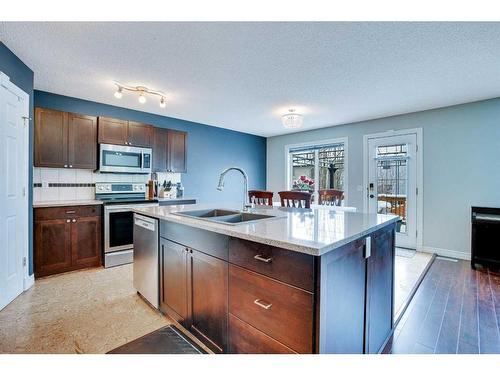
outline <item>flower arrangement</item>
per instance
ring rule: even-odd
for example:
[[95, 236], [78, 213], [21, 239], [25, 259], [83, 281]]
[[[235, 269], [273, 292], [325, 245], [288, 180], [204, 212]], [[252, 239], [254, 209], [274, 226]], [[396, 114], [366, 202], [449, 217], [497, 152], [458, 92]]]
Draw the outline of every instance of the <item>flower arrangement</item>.
[[314, 180], [310, 179], [305, 176], [300, 176], [299, 179], [293, 181], [293, 189], [296, 190], [307, 191], [312, 192], [314, 189]]

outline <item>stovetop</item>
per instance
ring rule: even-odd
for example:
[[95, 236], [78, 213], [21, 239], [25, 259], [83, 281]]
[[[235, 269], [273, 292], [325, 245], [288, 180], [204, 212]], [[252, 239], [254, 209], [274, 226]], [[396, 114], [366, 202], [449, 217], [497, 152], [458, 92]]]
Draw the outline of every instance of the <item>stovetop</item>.
[[144, 183], [136, 183], [124, 182], [118, 183], [96, 183], [96, 190], [95, 199], [103, 201], [104, 205], [123, 204], [135, 204], [154, 203], [158, 203], [158, 199], [150, 199], [146, 198], [146, 188]]

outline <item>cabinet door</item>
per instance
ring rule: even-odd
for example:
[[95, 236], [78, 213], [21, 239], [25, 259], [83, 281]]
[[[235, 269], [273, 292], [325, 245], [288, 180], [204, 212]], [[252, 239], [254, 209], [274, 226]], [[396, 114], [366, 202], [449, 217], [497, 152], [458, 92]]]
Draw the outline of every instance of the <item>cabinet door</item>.
[[227, 351], [228, 303], [228, 263], [216, 258], [194, 250], [190, 250], [189, 265], [190, 296], [189, 301], [190, 321], [190, 331], [216, 353], [222, 353]]
[[69, 219], [57, 219], [53, 220], [43, 220], [35, 222], [35, 240], [34, 244], [35, 264], [35, 276], [38, 277], [63, 272], [70, 270], [72, 265], [71, 260], [71, 224]]
[[70, 113], [68, 115], [68, 163], [70, 168], [87, 169], [96, 169], [97, 143], [97, 119], [96, 117]]
[[100, 217], [80, 217], [78, 218], [72, 219], [71, 228], [71, 234], [72, 264], [73, 268], [80, 268], [98, 266], [101, 264], [101, 221]]
[[179, 131], [172, 130], [168, 130], [168, 162], [167, 169], [171, 172], [175, 172], [184, 173], [187, 171], [186, 152], [186, 143], [187, 133]]
[[129, 121], [128, 124], [128, 133], [127, 137], [128, 145], [132, 146], [141, 147], [152, 147], [152, 132], [153, 126], [137, 122]]
[[184, 247], [173, 242], [160, 238], [161, 272], [160, 310], [179, 322], [184, 323], [188, 314], [187, 309], [188, 298], [187, 293], [187, 249]]
[[68, 165], [67, 154], [67, 142], [68, 136], [67, 113], [58, 111], [39, 108], [35, 108], [35, 115], [34, 144], [34, 166], [39, 167], [65, 167]]
[[98, 117], [98, 142], [103, 143], [123, 145], [127, 145], [127, 133], [128, 123], [126, 120], [122, 120], [104, 117]]
[[320, 260], [320, 292], [319, 301], [320, 305], [319, 328], [319, 352], [330, 354], [344, 353], [349, 354], [362, 354], [364, 350], [364, 339], [366, 275], [366, 260], [364, 256], [365, 240], [357, 240], [322, 256]]
[[168, 134], [168, 129], [157, 128], [155, 127], [153, 131], [153, 172], [165, 172], [167, 169], [167, 152], [168, 144], [167, 146]]
[[394, 250], [395, 239], [394, 225], [388, 229], [375, 232], [371, 239], [371, 254], [368, 258], [367, 262], [367, 310], [365, 350], [368, 353], [378, 353], [392, 329], [393, 322], [394, 264]]

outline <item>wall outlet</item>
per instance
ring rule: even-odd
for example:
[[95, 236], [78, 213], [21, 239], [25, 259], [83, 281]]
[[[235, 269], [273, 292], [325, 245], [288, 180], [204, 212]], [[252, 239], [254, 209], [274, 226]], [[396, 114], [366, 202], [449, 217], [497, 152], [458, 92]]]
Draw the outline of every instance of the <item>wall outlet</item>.
[[42, 181], [42, 188], [48, 188], [49, 186], [49, 182], [47, 181]]

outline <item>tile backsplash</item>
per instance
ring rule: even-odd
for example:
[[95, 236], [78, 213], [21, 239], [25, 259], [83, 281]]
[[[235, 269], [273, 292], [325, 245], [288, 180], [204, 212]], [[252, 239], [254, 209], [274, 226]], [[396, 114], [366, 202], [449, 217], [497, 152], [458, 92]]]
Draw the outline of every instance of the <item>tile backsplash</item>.
[[[141, 182], [145, 183], [150, 179], [151, 175], [133, 175], [129, 174], [101, 173], [88, 170], [74, 169], [50, 168], [33, 168], [33, 199], [35, 202], [44, 201], [83, 200], [95, 199], [95, 182]], [[165, 180], [169, 180], [175, 183], [182, 181], [180, 173], [158, 173], [157, 179], [162, 183]]]

